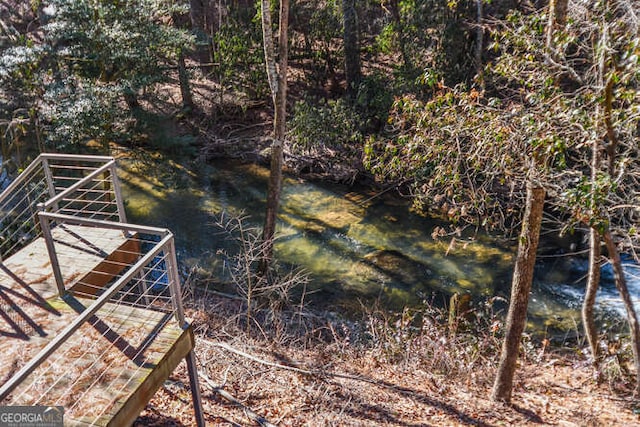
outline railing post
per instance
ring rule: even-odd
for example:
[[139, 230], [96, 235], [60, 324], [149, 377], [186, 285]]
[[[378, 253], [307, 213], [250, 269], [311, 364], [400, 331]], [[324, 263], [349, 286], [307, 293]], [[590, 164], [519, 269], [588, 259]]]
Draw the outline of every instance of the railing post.
[[119, 221], [125, 223], [127, 222], [126, 215], [120, 186], [119, 181], [117, 175], [117, 170], [115, 161], [114, 160], [110, 170], [111, 178], [117, 206], [118, 211]]
[[[60, 297], [64, 297], [66, 293], [64, 282], [53, 240], [50, 227], [49, 220], [43, 216], [38, 215], [39, 220], [46, 246], [49, 255], [51, 266]], [[38, 207], [41, 212], [45, 211], [44, 204], [40, 203]]]
[[[56, 196], [56, 192], [55, 187], [53, 180], [53, 174], [52, 174], [48, 159], [42, 158], [41, 162], [42, 162], [43, 169], [47, 185], [50, 197], [53, 198]], [[59, 207], [57, 201], [53, 206], [54, 211], [58, 211]]]
[[[168, 274], [170, 274], [170, 287], [171, 297], [176, 314], [176, 318], [181, 328], [187, 328], [187, 323], [182, 303], [180, 283], [174, 238], [171, 238], [167, 245], [169, 250], [168, 259]], [[197, 363], [193, 348], [185, 358], [187, 365], [196, 422], [198, 427], [203, 427], [206, 425], [200, 390], [199, 381], [197, 370]], [[190, 329], [191, 338], [195, 347], [195, 339]]]
[[[202, 401], [197, 370], [196, 360], [194, 350], [193, 348], [185, 358], [187, 365], [191, 391], [197, 427], [204, 427], [206, 424], [204, 417], [204, 411], [202, 405]], [[195, 340], [192, 334], [192, 338], [195, 347]]]
[[175, 243], [173, 238], [171, 238], [168, 243], [168, 247], [169, 253], [167, 257], [168, 263], [168, 273], [170, 281], [170, 285], [171, 298], [176, 314], [176, 318], [181, 328], [185, 328], [186, 323], [186, 318], [182, 304], [181, 297], [180, 279], [178, 270], [178, 266], [175, 247]]
[[86, 322], [93, 316], [118, 292], [151, 260], [158, 254], [159, 250], [155, 250], [148, 253], [132, 266], [130, 270], [122, 276], [92, 303], [87, 307], [77, 316], [43, 348], [42, 348], [38, 354], [31, 358], [29, 362], [20, 368], [20, 370], [12, 376], [4, 384], [0, 385], [0, 402], [7, 398], [12, 391], [23, 381], [64, 343]]

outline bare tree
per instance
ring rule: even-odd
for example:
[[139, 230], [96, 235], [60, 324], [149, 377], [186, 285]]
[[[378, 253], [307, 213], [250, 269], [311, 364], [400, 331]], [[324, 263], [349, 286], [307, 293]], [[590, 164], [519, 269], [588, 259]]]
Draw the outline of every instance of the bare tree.
[[274, 135], [271, 147], [271, 162], [267, 198], [266, 213], [263, 231], [263, 240], [265, 244], [264, 255], [261, 265], [261, 270], [265, 271], [273, 257], [273, 242], [275, 231], [278, 208], [282, 185], [283, 149], [286, 130], [286, 104], [288, 60], [288, 28], [289, 0], [280, 0], [278, 43], [278, 62], [276, 66], [276, 55], [269, 0], [261, 0], [263, 41], [267, 74], [274, 107]]
[[[615, 284], [620, 294], [626, 310], [636, 371], [636, 393], [640, 392], [640, 327], [627, 285], [618, 248], [613, 240], [611, 228], [612, 221], [602, 203], [610, 203], [613, 185], [623, 173], [617, 169], [625, 162], [620, 162], [619, 152], [623, 145], [616, 124], [615, 102], [620, 102], [616, 98], [620, 88], [616, 87], [617, 83], [625, 78], [623, 68], [619, 66], [620, 47], [615, 45], [617, 39], [625, 39], [619, 34], [611, 34], [612, 28], [638, 34], [637, 23], [629, 25], [627, 28], [619, 23], [625, 21], [621, 17], [628, 13], [627, 4], [621, 5], [614, 1], [602, 4], [602, 16], [614, 16], [616, 12], [620, 13], [617, 24], [612, 24], [606, 19], [602, 19], [597, 28], [598, 33], [596, 89], [600, 96], [596, 109], [596, 127], [598, 134], [591, 143], [590, 214], [586, 221], [590, 228], [590, 250], [588, 283], [582, 312], [583, 322], [596, 368], [598, 367], [599, 347], [593, 314], [596, 294], [600, 277], [601, 241], [605, 242], [609, 261], [613, 266]], [[604, 187], [598, 183], [603, 181], [607, 183]]]
[[636, 395], [640, 392], [640, 353], [638, 350], [640, 343], [640, 327], [633, 303], [628, 288], [620, 256], [610, 231], [607, 230], [603, 235], [609, 255], [609, 258], [613, 268], [615, 284], [622, 298], [627, 314], [627, 318], [629, 323], [631, 344], [633, 350], [634, 362], [636, 370], [636, 385], [634, 391]]
[[594, 315], [594, 308], [598, 286], [600, 281], [601, 237], [599, 233], [595, 228], [591, 228], [589, 236], [589, 267], [585, 295], [582, 307], [581, 313], [583, 324], [592, 355], [594, 367], [598, 368], [599, 364], [599, 349], [598, 332], [595, 324]]
[[[546, 191], [541, 185], [535, 185], [529, 180], [527, 184], [527, 194], [523, 225], [519, 240], [518, 252], [513, 279], [510, 303], [507, 319], [506, 334], [503, 343], [500, 360], [491, 396], [492, 400], [510, 402], [513, 382], [521, 337], [524, 330], [530, 290], [533, 278], [533, 273], [542, 219]], [[566, 23], [567, 0], [551, 0], [549, 6], [549, 20], [547, 26], [546, 46], [548, 50], [553, 50], [553, 38], [555, 30]]]

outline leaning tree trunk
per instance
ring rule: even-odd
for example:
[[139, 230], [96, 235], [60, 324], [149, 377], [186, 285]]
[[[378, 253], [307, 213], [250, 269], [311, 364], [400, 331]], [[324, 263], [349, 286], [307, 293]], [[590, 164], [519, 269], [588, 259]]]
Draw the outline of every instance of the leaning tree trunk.
[[267, 70], [267, 74], [271, 90], [274, 107], [274, 137], [271, 147], [271, 165], [268, 188], [266, 212], [262, 238], [264, 245], [263, 257], [261, 261], [260, 269], [263, 274], [273, 258], [273, 243], [282, 184], [283, 154], [283, 147], [286, 130], [286, 105], [288, 58], [288, 28], [289, 0], [280, 0], [280, 9], [278, 45], [279, 64], [276, 68], [275, 51], [271, 23], [271, 17], [268, 0], [262, 0], [262, 19], [265, 59]]
[[604, 232], [603, 236], [608, 252], [608, 256], [613, 268], [615, 283], [623, 301], [627, 314], [629, 325], [632, 348], [636, 373], [636, 379], [635, 394], [637, 395], [640, 391], [640, 327], [635, 309], [628, 288], [620, 256], [609, 229]]
[[510, 303], [507, 317], [506, 332], [502, 347], [500, 360], [491, 396], [492, 400], [497, 401], [510, 402], [511, 398], [513, 380], [515, 372], [521, 338], [525, 326], [527, 309], [533, 276], [546, 192], [543, 188], [528, 181], [526, 205], [521, 232], [519, 238], [518, 252], [513, 276]]

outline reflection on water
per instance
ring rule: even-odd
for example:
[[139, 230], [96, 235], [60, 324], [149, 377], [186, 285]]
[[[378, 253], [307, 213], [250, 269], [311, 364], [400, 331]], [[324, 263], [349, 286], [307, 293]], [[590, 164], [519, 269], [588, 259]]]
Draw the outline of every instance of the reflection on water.
[[[444, 224], [411, 213], [408, 204], [332, 185], [327, 186], [296, 179], [285, 179], [275, 253], [280, 262], [302, 266], [310, 272], [314, 286], [337, 298], [380, 297], [394, 308], [426, 299], [444, 301], [454, 292], [467, 292], [478, 298], [508, 294], [515, 249], [483, 236], [473, 241], [461, 236], [433, 239], [434, 229]], [[189, 265], [196, 265], [221, 274], [222, 260], [217, 251], [225, 248], [224, 237], [213, 223], [216, 215], [224, 211], [233, 214], [246, 213], [254, 225], [262, 224], [268, 170], [259, 166], [235, 164], [225, 161], [188, 168], [172, 161], [119, 159], [121, 179], [130, 220], [169, 228], [174, 232], [181, 261]], [[538, 262], [529, 318], [536, 323], [566, 329], [575, 329], [579, 321], [579, 307], [584, 285], [581, 271], [584, 261], [555, 258]], [[605, 283], [600, 300], [611, 299], [613, 286]], [[633, 286], [640, 288], [639, 280]]]

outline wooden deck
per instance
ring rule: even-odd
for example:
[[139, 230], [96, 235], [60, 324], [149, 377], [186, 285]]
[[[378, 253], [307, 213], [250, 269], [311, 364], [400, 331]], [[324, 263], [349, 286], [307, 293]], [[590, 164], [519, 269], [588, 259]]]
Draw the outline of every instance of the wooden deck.
[[[65, 406], [65, 425], [105, 425], [122, 426], [131, 424], [157, 389], [194, 346], [191, 328], [181, 329], [170, 312], [121, 303], [106, 304], [87, 322], [0, 404]], [[44, 240], [39, 238], [0, 264], [0, 387], [27, 363], [86, 308], [105, 285], [126, 266], [138, 258], [140, 247], [134, 235], [127, 236], [122, 231], [79, 226], [63, 225], [52, 230], [65, 287], [71, 291], [64, 299], [59, 297]]]

